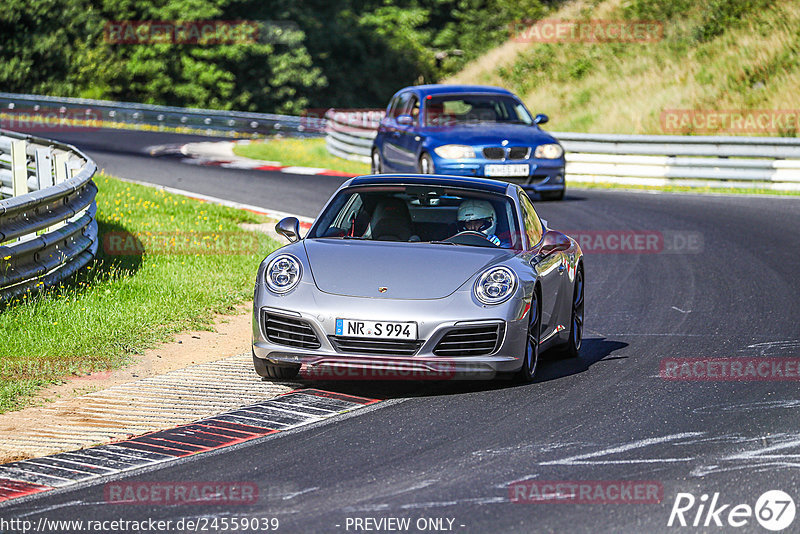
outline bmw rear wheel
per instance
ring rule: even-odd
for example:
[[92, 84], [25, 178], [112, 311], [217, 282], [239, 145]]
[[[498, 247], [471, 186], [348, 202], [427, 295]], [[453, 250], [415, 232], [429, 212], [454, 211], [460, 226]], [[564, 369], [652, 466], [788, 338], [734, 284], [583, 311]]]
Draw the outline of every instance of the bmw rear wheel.
[[381, 160], [380, 153], [377, 149], [373, 149], [371, 157], [371, 174], [382, 174], [382, 164]]
[[519, 379], [525, 382], [530, 382], [534, 379], [538, 364], [539, 356], [539, 348], [541, 328], [541, 311], [540, 298], [536, 289], [532, 297], [529, 311], [530, 315], [527, 332], [527, 339], [524, 357], [522, 367], [519, 372]]
[[432, 159], [429, 154], [423, 153], [419, 159], [418, 170], [419, 174], [435, 174], [434, 164]]

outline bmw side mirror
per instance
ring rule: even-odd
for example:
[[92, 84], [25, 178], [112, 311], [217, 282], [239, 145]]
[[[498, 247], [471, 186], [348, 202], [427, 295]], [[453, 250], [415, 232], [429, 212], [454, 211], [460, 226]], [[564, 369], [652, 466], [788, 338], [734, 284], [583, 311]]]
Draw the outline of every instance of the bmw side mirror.
[[564, 234], [553, 230], [549, 230], [544, 235], [542, 244], [539, 251], [540, 255], [544, 257], [555, 253], [564, 251], [570, 248], [571, 242], [569, 238]]
[[545, 114], [537, 114], [533, 122], [538, 125], [539, 124], [543, 124], [548, 122], [549, 121], [549, 117]]
[[413, 119], [410, 115], [406, 114], [402, 114], [398, 116], [396, 120], [399, 126], [400, 125], [405, 126], [409, 126], [413, 124]]
[[295, 242], [300, 239], [299, 232], [299, 220], [294, 217], [288, 217], [281, 220], [276, 224], [275, 229], [276, 232], [284, 237], [291, 242]]

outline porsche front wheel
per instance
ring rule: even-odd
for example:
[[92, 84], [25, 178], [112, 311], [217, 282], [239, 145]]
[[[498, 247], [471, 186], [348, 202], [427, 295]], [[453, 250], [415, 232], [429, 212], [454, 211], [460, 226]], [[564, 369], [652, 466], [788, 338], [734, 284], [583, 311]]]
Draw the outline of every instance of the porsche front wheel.
[[529, 312], [530, 316], [527, 329], [525, 353], [523, 356], [523, 365], [519, 372], [519, 379], [525, 382], [530, 382], [534, 379], [538, 364], [539, 356], [539, 348], [541, 328], [541, 307], [539, 293], [535, 290], [532, 297]]

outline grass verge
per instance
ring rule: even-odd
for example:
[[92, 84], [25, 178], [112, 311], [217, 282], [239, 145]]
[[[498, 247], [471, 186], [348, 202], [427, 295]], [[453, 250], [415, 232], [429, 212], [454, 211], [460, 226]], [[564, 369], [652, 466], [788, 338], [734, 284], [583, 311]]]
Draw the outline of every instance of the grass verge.
[[76, 276], [61, 286], [8, 303], [0, 311], [0, 413], [25, 406], [38, 388], [59, 382], [64, 377], [121, 367], [131, 360], [131, 356], [170, 338], [175, 333], [190, 329], [209, 329], [214, 313], [225, 312], [251, 297], [257, 265], [278, 244], [265, 235], [244, 231], [237, 225], [247, 222], [264, 222], [266, 218], [249, 212], [192, 200], [153, 188], [121, 181], [99, 174], [95, 179], [99, 189], [97, 200], [101, 249], [96, 259]]
[[253, 141], [249, 143], [237, 143], [234, 148], [234, 153], [240, 156], [256, 159], [279, 162], [284, 165], [303, 166], [322, 168], [357, 174], [367, 174], [371, 171], [369, 165], [361, 162], [345, 160], [331, 155], [327, 150], [324, 138], [297, 139], [287, 138], [280, 138], [263, 141]]

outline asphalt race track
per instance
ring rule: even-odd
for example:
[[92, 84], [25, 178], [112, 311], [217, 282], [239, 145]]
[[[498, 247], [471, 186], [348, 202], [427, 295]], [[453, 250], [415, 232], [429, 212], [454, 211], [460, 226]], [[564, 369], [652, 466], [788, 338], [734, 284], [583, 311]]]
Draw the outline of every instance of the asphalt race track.
[[[752, 507], [767, 489], [800, 496], [800, 383], [797, 378], [785, 380], [668, 380], [659, 375], [664, 361], [685, 358], [764, 358], [772, 363], [796, 359], [800, 350], [800, 260], [800, 198], [657, 194], [571, 190], [564, 202], [537, 203], [537, 209], [552, 228], [590, 236], [593, 250], [586, 250], [586, 338], [578, 360], [545, 359], [536, 382], [527, 386], [509, 382], [322, 383], [321, 389], [386, 400], [347, 416], [249, 442], [221, 451], [179, 460], [164, 467], [125, 477], [125, 482], [238, 481], [257, 483], [261, 497], [257, 504], [172, 506], [104, 504], [103, 488], [108, 479], [0, 507], [0, 517], [66, 519], [179, 519], [205, 516], [279, 518], [279, 532], [357, 532], [353, 518], [411, 518], [438, 518], [458, 532], [764, 532], [753, 516], [741, 529], [727, 525], [728, 510], [741, 503]], [[187, 136], [122, 132], [46, 134], [78, 145], [110, 174], [313, 217], [343, 179], [191, 166], [172, 158], [154, 158], [142, 152], [149, 145], [186, 142]], [[664, 488], [660, 504], [531, 502], [510, 502], [509, 483], [520, 481], [652, 481]], [[666, 526], [678, 493], [718, 495], [718, 503], [731, 505], [719, 516], [725, 527], [684, 528]], [[595, 245], [643, 232], [659, 234], [663, 240], [655, 249], [600, 254]], [[695, 520], [697, 505], [686, 513], [687, 523]], [[800, 530], [800, 517], [786, 532]]]
[[78, 130], [62, 132], [31, 132], [36, 135], [76, 145], [95, 161], [99, 169], [115, 176], [181, 189], [247, 204], [255, 205], [315, 218], [325, 201], [346, 178], [327, 176], [294, 176], [279, 172], [227, 169], [223, 171], [218, 168], [185, 164], [180, 162], [180, 158], [173, 156], [150, 157], [147, 149], [153, 146], [174, 145], [216, 139], [202, 136], [101, 129], [97, 130]]

